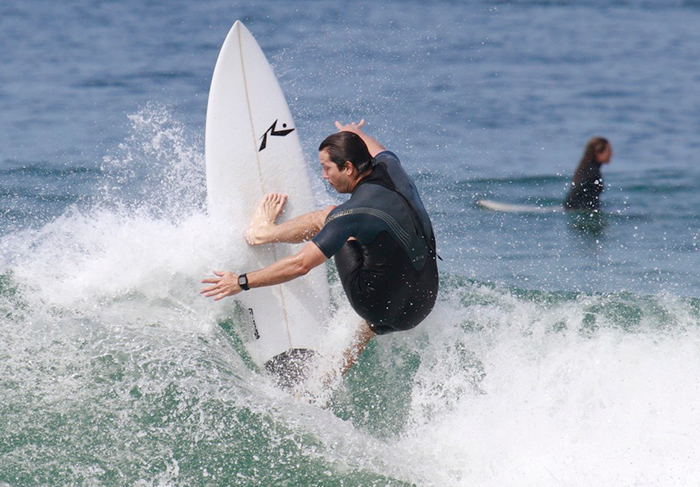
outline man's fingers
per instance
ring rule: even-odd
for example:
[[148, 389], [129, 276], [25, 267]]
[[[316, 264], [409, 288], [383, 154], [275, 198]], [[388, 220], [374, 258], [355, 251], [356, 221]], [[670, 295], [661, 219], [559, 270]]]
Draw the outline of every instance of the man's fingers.
[[218, 289], [218, 286], [210, 286], [212, 287], [205, 288], [200, 291], [200, 294], [208, 293], [213, 291], [216, 289]]
[[220, 290], [219, 291], [210, 293], [207, 297], [216, 296], [213, 301], [218, 301], [226, 297], [234, 295], [234, 293], [230, 291], [226, 291]]
[[342, 124], [338, 121], [335, 122], [335, 126], [339, 131], [344, 129], [345, 128], [360, 130], [365, 124], [365, 119], [361, 119], [359, 122], [355, 123], [356, 122], [351, 122], [346, 124]]
[[207, 284], [212, 284], [212, 286], [206, 287], [198, 292], [208, 298], [211, 297], [215, 297], [215, 302], [225, 297], [236, 294], [232, 288], [231, 284], [228, 282], [230, 277], [236, 275], [222, 271], [213, 271], [214, 274], [219, 277], [213, 278], [202, 279], [200, 283]]

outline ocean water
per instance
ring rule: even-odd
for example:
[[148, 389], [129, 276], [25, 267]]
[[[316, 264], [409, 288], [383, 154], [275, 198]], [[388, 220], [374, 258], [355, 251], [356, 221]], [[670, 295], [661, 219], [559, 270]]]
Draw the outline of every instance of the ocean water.
[[[698, 481], [700, 414], [700, 160], [700, 3], [694, 0], [370, 1], [134, 1], [68, 0], [63, 2], [3, 0], [0, 11], [0, 486], [103, 485], [172, 486], [562, 486], [695, 485]], [[221, 42], [235, 20], [242, 19], [266, 53], [287, 96], [317, 190], [319, 206], [343, 200], [321, 182], [315, 149], [337, 121], [367, 119], [367, 130], [399, 155], [416, 181], [435, 224], [441, 261], [441, 292], [435, 311], [415, 330], [374, 340], [354, 368], [315, 405], [293, 398], [252, 365], [235, 331], [232, 299], [215, 304], [198, 296], [199, 280], [216, 267], [235, 268], [242, 221], [220, 229], [207, 219], [203, 137], [208, 86]], [[610, 139], [615, 155], [605, 169], [604, 212], [598, 216], [496, 213], [477, 207], [478, 198], [557, 208], [587, 140], [598, 134]], [[322, 333], [328, 350], [342, 349], [356, 321], [334, 279], [337, 314]]]

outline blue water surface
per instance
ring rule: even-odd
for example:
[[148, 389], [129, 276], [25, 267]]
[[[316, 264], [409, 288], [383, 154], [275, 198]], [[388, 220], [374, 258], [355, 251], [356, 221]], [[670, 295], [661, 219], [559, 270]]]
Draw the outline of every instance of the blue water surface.
[[[407, 0], [340, 2], [330, 0], [262, 1], [105, 0], [7, 1], [0, 2], [0, 336], [0, 398], [0, 423], [15, 425], [0, 435], [0, 485], [607, 485], [688, 485], [700, 454], [686, 435], [696, 427], [697, 325], [700, 314], [700, 160], [700, 3], [696, 0]], [[366, 130], [398, 155], [418, 186], [436, 229], [442, 277], [441, 302], [423, 330], [377, 342], [324, 411], [285, 405], [246, 364], [239, 342], [205, 320], [197, 293], [204, 258], [197, 219], [205, 215], [204, 130], [208, 89], [220, 46], [235, 20], [243, 20], [273, 65], [294, 116], [321, 205], [343, 200], [321, 181], [316, 149], [337, 121], [367, 120]], [[610, 139], [615, 155], [604, 169], [603, 214], [498, 213], [477, 206], [479, 198], [559, 209], [586, 141], [596, 135]], [[637, 448], [639, 429], [632, 420], [645, 424], [652, 439]], [[652, 466], [665, 456], [674, 468]]]

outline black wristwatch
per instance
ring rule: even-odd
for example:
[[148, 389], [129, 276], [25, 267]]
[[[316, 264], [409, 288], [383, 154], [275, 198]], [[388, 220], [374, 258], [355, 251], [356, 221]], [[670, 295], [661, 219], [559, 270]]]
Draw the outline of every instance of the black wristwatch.
[[238, 276], [238, 284], [241, 288], [241, 289], [246, 291], [250, 289], [248, 283], [247, 275], [245, 273]]

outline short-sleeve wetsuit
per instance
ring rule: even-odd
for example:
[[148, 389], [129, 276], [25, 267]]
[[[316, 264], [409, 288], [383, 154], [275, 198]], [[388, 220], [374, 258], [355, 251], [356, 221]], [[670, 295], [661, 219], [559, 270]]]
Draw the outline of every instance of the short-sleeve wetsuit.
[[334, 257], [342, 284], [352, 307], [369, 325], [375, 333], [381, 334], [413, 328], [426, 318], [432, 309], [437, 298], [438, 280], [434, 235], [431, 223], [413, 182], [403, 169], [399, 160], [392, 152], [384, 151], [376, 156], [372, 173], [357, 184], [349, 200], [330, 212], [323, 227], [313, 240], [326, 257]]
[[564, 203], [565, 209], [572, 210], [598, 210], [600, 207], [600, 196], [604, 189], [603, 181], [599, 162], [592, 160], [585, 162], [577, 171], [571, 184], [571, 188]]

